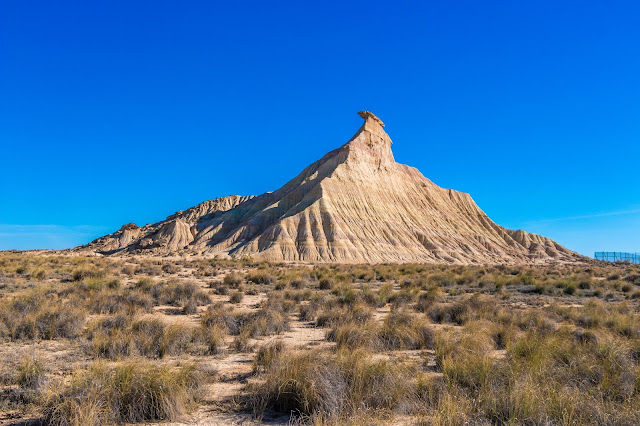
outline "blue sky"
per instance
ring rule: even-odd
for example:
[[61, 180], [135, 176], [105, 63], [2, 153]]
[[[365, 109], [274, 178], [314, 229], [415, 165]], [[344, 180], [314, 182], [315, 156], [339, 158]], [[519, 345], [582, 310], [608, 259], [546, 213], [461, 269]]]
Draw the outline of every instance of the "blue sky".
[[367, 2], [263, 2], [73, 1], [57, 2], [7, 0], [0, 7], [0, 249], [63, 248], [85, 243], [132, 221], [142, 226], [208, 199], [231, 194], [257, 194], [276, 189], [328, 151], [346, 142], [362, 123], [356, 112], [367, 108], [381, 117], [393, 141], [396, 160], [416, 167], [436, 184], [470, 193], [481, 208], [500, 225], [544, 234], [587, 256], [597, 250], [640, 251], [640, 193], [638, 166], [640, 151], [640, 3], [631, 1]]

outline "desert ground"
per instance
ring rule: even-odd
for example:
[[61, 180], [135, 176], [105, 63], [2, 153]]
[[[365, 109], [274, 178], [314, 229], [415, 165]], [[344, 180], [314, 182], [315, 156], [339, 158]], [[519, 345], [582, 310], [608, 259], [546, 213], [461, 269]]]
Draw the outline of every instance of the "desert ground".
[[415, 425], [512, 424], [640, 424], [640, 266], [626, 264], [572, 263], [541, 266], [466, 266], [413, 264], [347, 265], [311, 265], [178, 257], [100, 257], [41, 252], [4, 252], [0, 254], [0, 424], [85, 425], [139, 423], [227, 425], [232, 424], [386, 424]]

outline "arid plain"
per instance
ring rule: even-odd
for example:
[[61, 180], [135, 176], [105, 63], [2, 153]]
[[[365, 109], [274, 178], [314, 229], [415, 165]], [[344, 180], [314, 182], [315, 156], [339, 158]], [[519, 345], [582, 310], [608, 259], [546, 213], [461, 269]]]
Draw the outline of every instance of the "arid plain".
[[590, 263], [537, 266], [392, 265], [306, 265], [181, 257], [93, 257], [64, 254], [3, 252], [0, 256], [1, 424], [99, 424], [168, 421], [181, 424], [498, 424], [636, 424], [640, 423], [640, 268], [631, 265]]

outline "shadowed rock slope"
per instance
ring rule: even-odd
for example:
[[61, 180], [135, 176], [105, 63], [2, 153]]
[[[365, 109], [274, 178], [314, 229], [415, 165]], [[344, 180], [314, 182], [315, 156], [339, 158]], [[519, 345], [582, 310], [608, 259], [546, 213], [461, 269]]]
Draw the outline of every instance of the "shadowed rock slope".
[[229, 196], [206, 202], [183, 212], [179, 212], [161, 222], [140, 228], [133, 224], [125, 225], [117, 232], [98, 239], [76, 250], [110, 254], [115, 253], [198, 254], [214, 257], [250, 257], [272, 261], [334, 262], [358, 263], [397, 262], [504, 263], [511, 263], [583, 260], [581, 256], [542, 236], [521, 231], [508, 230], [496, 224], [479, 208], [468, 194], [439, 187], [423, 176], [417, 169], [395, 162], [391, 149], [391, 140], [384, 130], [382, 121], [370, 112], [359, 113], [366, 121], [350, 141], [309, 166], [299, 175], [276, 191], [253, 197]]

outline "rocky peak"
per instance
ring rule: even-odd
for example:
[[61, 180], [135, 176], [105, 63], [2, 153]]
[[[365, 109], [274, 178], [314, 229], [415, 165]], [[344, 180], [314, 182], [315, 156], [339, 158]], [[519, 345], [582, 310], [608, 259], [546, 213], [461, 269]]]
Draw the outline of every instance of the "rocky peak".
[[395, 162], [391, 149], [391, 140], [384, 130], [384, 123], [370, 111], [360, 111], [364, 123], [350, 141], [325, 155], [279, 189], [256, 197], [231, 196], [205, 202], [160, 222], [139, 229], [127, 224], [124, 230], [100, 238], [76, 250], [110, 254], [186, 254], [240, 258], [247, 256], [270, 261], [373, 263], [397, 262], [486, 263], [573, 262], [584, 258], [545, 237], [520, 231], [511, 231], [496, 224], [477, 206], [468, 194], [438, 187], [415, 169]]
[[[392, 142], [389, 136], [384, 130], [384, 124], [379, 117], [369, 111], [360, 111], [358, 113], [365, 121], [360, 128], [347, 144], [356, 153], [364, 153], [369, 157], [369, 161], [379, 167], [395, 163], [391, 148]], [[361, 156], [358, 156], [359, 159], [365, 159]]]

